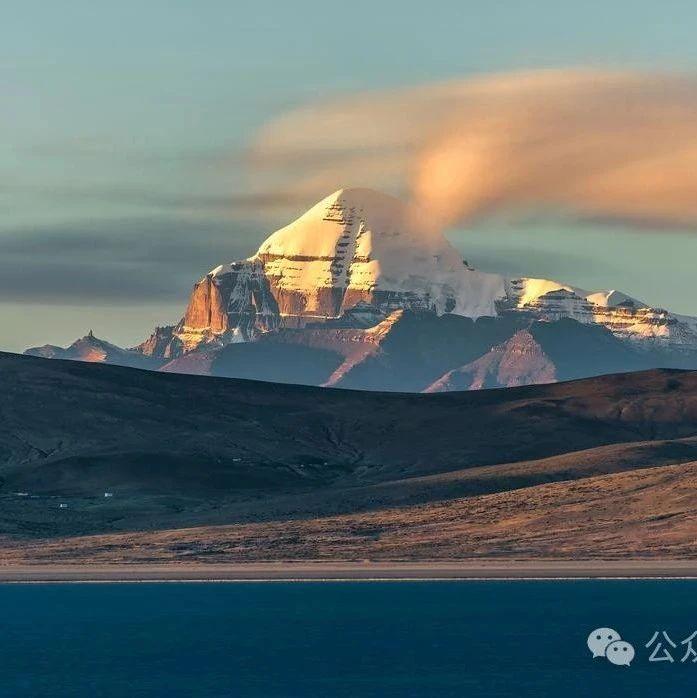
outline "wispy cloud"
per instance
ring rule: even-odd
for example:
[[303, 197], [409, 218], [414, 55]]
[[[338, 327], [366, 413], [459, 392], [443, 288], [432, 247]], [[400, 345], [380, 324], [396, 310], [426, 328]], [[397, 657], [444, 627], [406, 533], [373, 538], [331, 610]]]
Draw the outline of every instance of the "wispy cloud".
[[508, 74], [395, 91], [377, 91], [301, 108], [270, 123], [260, 133], [249, 158], [262, 188], [269, 181], [271, 189], [288, 189], [315, 198], [341, 186], [376, 186], [404, 193], [440, 227], [501, 213], [526, 215], [535, 210], [554, 210], [579, 218], [619, 219], [640, 225], [649, 222], [683, 226], [697, 226], [697, 80], [683, 76], [604, 71], [558, 70]]
[[184, 301], [193, 283], [208, 270], [224, 260], [240, 258], [252, 254], [261, 240], [252, 228], [232, 227], [228, 221], [204, 221], [197, 219], [140, 219], [136, 218], [14, 229], [0, 234], [0, 296], [4, 301], [57, 303], [74, 302], [94, 304], [145, 302], [157, 300]]
[[18, 145], [9, 144], [12, 149], [22, 157], [40, 160], [53, 160], [82, 164], [90, 161], [120, 163], [131, 165], [164, 165], [181, 164], [194, 166], [199, 165], [209, 167], [221, 164], [228, 165], [244, 158], [244, 153], [237, 148], [221, 144], [215, 147], [165, 148], [155, 148], [135, 143], [112, 142], [97, 138], [73, 138], [56, 141], [49, 141]]
[[181, 191], [162, 191], [145, 186], [112, 184], [108, 185], [82, 185], [1, 183], [0, 193], [7, 195], [22, 193], [48, 200], [78, 203], [103, 203], [116, 204], [134, 207], [153, 208], [174, 213], [184, 212], [222, 215], [236, 219], [262, 212], [268, 212], [306, 203], [306, 199], [297, 192], [281, 190], [223, 194], [210, 194]]

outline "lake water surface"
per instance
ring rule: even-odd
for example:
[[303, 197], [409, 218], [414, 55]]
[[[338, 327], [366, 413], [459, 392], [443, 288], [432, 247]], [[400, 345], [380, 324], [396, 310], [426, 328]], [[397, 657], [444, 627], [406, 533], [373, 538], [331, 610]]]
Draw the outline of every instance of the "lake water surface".
[[[505, 581], [429, 582], [41, 584], [0, 585], [0, 696], [218, 696], [253, 697], [530, 696], [623, 696], [660, 698], [693, 695], [697, 687], [697, 663], [680, 662], [688, 646], [679, 644], [697, 629], [697, 581], [578, 580], [574, 581]], [[636, 657], [630, 667], [615, 666], [603, 658], [592, 659], [585, 642], [590, 631], [599, 626], [613, 627], [636, 648]], [[656, 631], [665, 631], [677, 647], [666, 644], [675, 661], [649, 662], [652, 649], [644, 646]]]

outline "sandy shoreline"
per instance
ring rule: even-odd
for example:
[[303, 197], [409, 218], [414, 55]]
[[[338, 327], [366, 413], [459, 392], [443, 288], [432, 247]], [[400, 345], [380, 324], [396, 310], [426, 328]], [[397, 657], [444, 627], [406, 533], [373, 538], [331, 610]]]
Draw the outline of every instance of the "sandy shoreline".
[[697, 578], [697, 561], [687, 560], [573, 561], [515, 561], [471, 560], [450, 562], [299, 562], [246, 563], [217, 565], [139, 565], [135, 564], [87, 565], [44, 565], [0, 566], [0, 582], [130, 582], [153, 581], [293, 581], [481, 579], [569, 579], [592, 578]]

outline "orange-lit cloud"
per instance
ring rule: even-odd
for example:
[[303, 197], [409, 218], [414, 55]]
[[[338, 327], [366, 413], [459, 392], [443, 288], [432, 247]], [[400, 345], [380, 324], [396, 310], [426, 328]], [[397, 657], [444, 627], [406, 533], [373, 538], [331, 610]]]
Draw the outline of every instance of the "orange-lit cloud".
[[403, 194], [429, 215], [435, 226], [443, 227], [497, 213], [515, 215], [550, 209], [582, 218], [616, 218], [639, 223], [648, 221], [676, 225], [697, 226], [697, 80], [682, 76], [575, 70], [518, 73], [400, 90], [364, 93], [296, 110], [265, 126], [249, 154], [253, 172], [263, 186], [307, 197], [308, 203], [341, 186], [370, 186]]

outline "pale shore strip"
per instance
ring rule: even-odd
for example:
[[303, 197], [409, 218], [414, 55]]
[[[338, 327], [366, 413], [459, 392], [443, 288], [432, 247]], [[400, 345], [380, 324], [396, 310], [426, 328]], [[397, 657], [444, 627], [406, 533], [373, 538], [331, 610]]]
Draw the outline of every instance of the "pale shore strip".
[[222, 564], [201, 565], [175, 564], [166, 565], [122, 564], [104, 564], [0, 566], [0, 582], [92, 582], [243, 581], [314, 581], [407, 580], [542, 579], [622, 578], [661, 579], [670, 578], [697, 579], [697, 560], [556, 561], [488, 560], [464, 560], [448, 562], [335, 562], [319, 561]]

